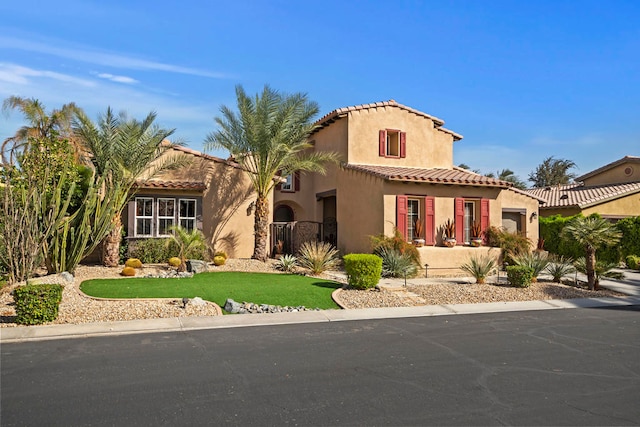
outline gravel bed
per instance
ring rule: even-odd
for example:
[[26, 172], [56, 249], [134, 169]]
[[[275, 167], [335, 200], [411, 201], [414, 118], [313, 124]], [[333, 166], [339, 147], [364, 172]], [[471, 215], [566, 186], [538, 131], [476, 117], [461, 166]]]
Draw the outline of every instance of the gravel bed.
[[[351, 309], [366, 308], [471, 303], [540, 300], [619, 296], [623, 294], [604, 289], [596, 291], [548, 282], [533, 283], [529, 288], [520, 289], [504, 285], [443, 282], [421, 285], [408, 285], [406, 291], [366, 290], [344, 289], [338, 293], [339, 302], [343, 307]], [[52, 324], [77, 324], [95, 322], [194, 316], [212, 316], [220, 314], [219, 308], [211, 302], [200, 307], [189, 303], [185, 309], [179, 299], [167, 299], [145, 300], [140, 299], [120, 300], [101, 300], [88, 297], [80, 292], [79, 286], [82, 281], [95, 278], [121, 278], [120, 273], [122, 266], [114, 268], [95, 266], [79, 266], [72, 282], [65, 283], [58, 275], [41, 277], [39, 281], [43, 282], [64, 284], [63, 296], [58, 317]], [[270, 260], [265, 263], [249, 259], [229, 259], [224, 266], [210, 266], [209, 271], [240, 271], [277, 273], [274, 260]], [[0, 289], [0, 327], [15, 327], [15, 309], [11, 291], [15, 286]], [[145, 266], [137, 275], [152, 274], [166, 267], [158, 266]], [[321, 278], [334, 279], [334, 275], [326, 274]]]

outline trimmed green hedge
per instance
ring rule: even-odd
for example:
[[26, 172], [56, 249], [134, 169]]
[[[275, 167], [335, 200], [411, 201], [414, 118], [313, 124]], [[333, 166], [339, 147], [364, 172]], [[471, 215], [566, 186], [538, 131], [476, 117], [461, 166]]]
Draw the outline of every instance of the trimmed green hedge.
[[58, 284], [34, 284], [17, 287], [13, 292], [16, 308], [16, 323], [26, 325], [34, 325], [52, 321], [57, 318], [59, 306], [62, 298], [62, 293], [63, 287]]
[[366, 289], [375, 287], [380, 279], [382, 271], [382, 258], [376, 255], [368, 254], [348, 254], [343, 257], [345, 270], [348, 277], [348, 282], [350, 286], [356, 289]]
[[535, 275], [533, 268], [525, 266], [520, 266], [510, 266], [506, 267], [508, 280], [511, 285], [516, 287], [525, 288], [530, 286]]

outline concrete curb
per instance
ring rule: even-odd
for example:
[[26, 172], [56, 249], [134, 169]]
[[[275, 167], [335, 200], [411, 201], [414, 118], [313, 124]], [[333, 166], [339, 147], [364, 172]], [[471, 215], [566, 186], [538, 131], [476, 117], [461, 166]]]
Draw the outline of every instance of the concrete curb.
[[332, 310], [266, 314], [199, 317], [186, 317], [93, 323], [69, 325], [24, 326], [9, 328], [0, 328], [0, 343], [6, 343], [60, 339], [159, 332], [190, 331], [195, 330], [310, 323], [316, 323], [361, 320], [471, 314], [560, 309], [631, 306], [640, 305], [640, 296], [614, 297], [559, 300], [442, 305], [389, 308], [376, 308], [345, 310]]

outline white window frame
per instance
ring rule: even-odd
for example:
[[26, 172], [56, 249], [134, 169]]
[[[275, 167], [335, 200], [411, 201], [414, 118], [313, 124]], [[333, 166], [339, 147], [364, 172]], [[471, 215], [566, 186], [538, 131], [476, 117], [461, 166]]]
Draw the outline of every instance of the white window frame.
[[[156, 224], [157, 224], [156, 228], [158, 237], [169, 237], [170, 233], [161, 234], [161, 230], [160, 223], [161, 220], [171, 220], [172, 226], [175, 226], [176, 216], [176, 198], [169, 198], [157, 197], [157, 219]], [[160, 205], [161, 201], [164, 202], [173, 202], [173, 215], [167, 215], [161, 216], [161, 212]]]
[[281, 190], [284, 191], [294, 191], [294, 174], [292, 173], [285, 176], [285, 182], [282, 182], [281, 186]]
[[[135, 202], [134, 233], [135, 237], [153, 237], [154, 231], [153, 227], [154, 209], [154, 197], [136, 197]], [[151, 206], [151, 215], [138, 215], [138, 201], [150, 202]], [[138, 227], [138, 219], [148, 220], [150, 225], [150, 234], [143, 234], [139, 232]]]
[[[477, 201], [473, 200], [464, 200], [464, 208], [463, 233], [464, 243], [469, 244], [471, 239], [471, 228], [473, 224], [476, 220], [476, 214], [478, 206]], [[471, 206], [471, 215], [468, 215], [467, 205]]]
[[[195, 199], [180, 198], [178, 201], [178, 209], [177, 213], [178, 217], [178, 225], [184, 229], [189, 230], [189, 228], [182, 225], [182, 221], [185, 220], [185, 221], [189, 220], [193, 222], [193, 226], [192, 230], [197, 229], [197, 200]], [[193, 217], [187, 216], [181, 216], [181, 212], [180, 207], [181, 202], [193, 202]]]

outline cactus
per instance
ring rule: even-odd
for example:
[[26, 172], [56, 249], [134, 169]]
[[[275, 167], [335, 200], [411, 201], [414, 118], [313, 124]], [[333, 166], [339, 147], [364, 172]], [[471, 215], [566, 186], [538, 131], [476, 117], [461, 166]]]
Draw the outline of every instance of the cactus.
[[168, 264], [172, 267], [179, 267], [181, 263], [181, 261], [179, 257], [172, 257], [168, 260]]
[[220, 255], [214, 257], [213, 262], [216, 266], [220, 266], [225, 264], [226, 260], [226, 258]]
[[124, 267], [124, 268], [120, 274], [123, 276], [131, 277], [136, 275], [136, 270], [132, 267]]
[[136, 268], [140, 268], [142, 267], [142, 263], [139, 259], [135, 258], [130, 258], [125, 262], [125, 266], [128, 267]]

